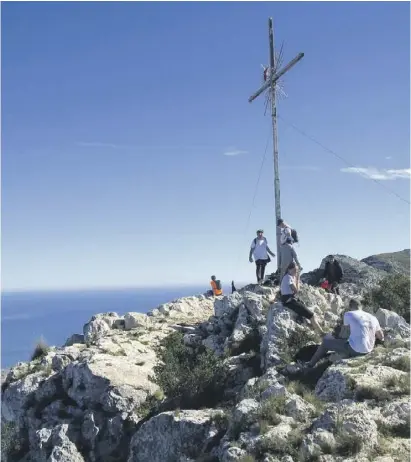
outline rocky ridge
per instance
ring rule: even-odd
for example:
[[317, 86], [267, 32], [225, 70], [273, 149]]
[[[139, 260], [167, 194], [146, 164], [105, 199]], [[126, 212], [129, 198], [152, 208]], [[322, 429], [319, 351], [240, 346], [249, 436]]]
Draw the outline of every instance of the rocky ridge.
[[[376, 314], [386, 334], [386, 345], [376, 347], [373, 354], [349, 360], [333, 353], [309, 373], [302, 373], [298, 360], [306, 349], [320, 341], [307, 322], [302, 322], [278, 301], [278, 288], [250, 285], [231, 295], [215, 298], [200, 295], [181, 299], [159, 306], [146, 315], [130, 312], [123, 316], [113, 313], [97, 314], [85, 325], [82, 334], [74, 334], [63, 347], [53, 347], [36, 360], [11, 367], [2, 386], [2, 428], [7, 447], [2, 446], [2, 460], [21, 462], [37, 461], [52, 462], [171, 462], [214, 461], [229, 462], [364, 461], [387, 462], [409, 460], [409, 431], [410, 423], [409, 382], [410, 326], [394, 312], [379, 309]], [[157, 348], [171, 333], [180, 332], [184, 348], [193, 353], [205, 350], [212, 351], [224, 364], [225, 377], [223, 396], [214, 408], [200, 406], [187, 408], [165, 396], [154, 378], [154, 367], [158, 363]], [[339, 256], [345, 272], [341, 298], [304, 283], [300, 296], [317, 315], [324, 330], [332, 331], [339, 322], [351, 296], [358, 296], [378, 282], [384, 273], [362, 262]], [[313, 274], [304, 275], [305, 282], [312, 282]]]

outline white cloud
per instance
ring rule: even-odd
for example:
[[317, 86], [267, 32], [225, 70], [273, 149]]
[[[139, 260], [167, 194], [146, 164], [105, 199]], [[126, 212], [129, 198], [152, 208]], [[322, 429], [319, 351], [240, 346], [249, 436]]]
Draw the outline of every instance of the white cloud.
[[237, 148], [227, 148], [223, 154], [223, 155], [228, 156], [235, 156], [245, 154], [249, 153], [248, 152], [248, 151], [236, 149]]
[[365, 168], [361, 167], [352, 167], [348, 168], [342, 168], [340, 172], [347, 173], [352, 173], [357, 174], [363, 177], [368, 179], [379, 180], [386, 180], [407, 179], [411, 179], [411, 169], [380, 169], [373, 167], [369, 167]]
[[392, 158], [392, 156], [386, 156], [385, 159], [387, 160], [391, 160]]

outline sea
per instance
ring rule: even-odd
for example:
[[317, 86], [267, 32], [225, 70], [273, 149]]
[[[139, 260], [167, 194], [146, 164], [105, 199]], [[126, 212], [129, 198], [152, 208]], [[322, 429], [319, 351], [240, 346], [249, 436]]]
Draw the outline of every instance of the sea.
[[[88, 322], [94, 314], [106, 312], [116, 312], [120, 315], [130, 312], [137, 312], [146, 313], [161, 304], [169, 302], [178, 298], [203, 293], [210, 289], [206, 286], [198, 287], [186, 287], [134, 289], [120, 290], [78, 291], [26, 292], [2, 293], [1, 300], [1, 368], [6, 369], [21, 361], [28, 361], [37, 342], [42, 338], [46, 341], [48, 345], [62, 346], [73, 333], [83, 333], [83, 325]], [[222, 287], [226, 293], [229, 288]]]

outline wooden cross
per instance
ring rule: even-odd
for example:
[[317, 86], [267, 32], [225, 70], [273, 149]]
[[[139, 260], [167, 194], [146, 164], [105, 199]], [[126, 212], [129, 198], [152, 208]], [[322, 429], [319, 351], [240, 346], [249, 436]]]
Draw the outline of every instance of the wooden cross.
[[281, 218], [280, 195], [280, 186], [278, 160], [277, 122], [276, 95], [276, 82], [299, 61], [304, 57], [304, 53], [300, 53], [286, 65], [281, 70], [277, 71], [277, 65], [275, 55], [274, 44], [273, 23], [272, 18], [269, 18], [269, 39], [270, 59], [269, 78], [248, 100], [251, 104], [256, 98], [270, 87], [271, 110], [272, 118], [273, 140], [274, 170], [275, 207], [276, 223], [277, 253], [277, 269], [280, 270], [280, 241], [281, 231], [276, 222]]

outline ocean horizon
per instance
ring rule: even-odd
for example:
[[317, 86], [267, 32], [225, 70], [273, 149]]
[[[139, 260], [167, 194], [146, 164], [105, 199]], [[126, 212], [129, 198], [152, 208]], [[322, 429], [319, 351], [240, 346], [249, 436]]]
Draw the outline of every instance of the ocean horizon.
[[[1, 369], [8, 368], [20, 361], [28, 361], [38, 340], [42, 338], [51, 346], [62, 346], [73, 333], [83, 333], [83, 325], [87, 323], [94, 314], [106, 312], [116, 312], [120, 315], [130, 312], [137, 312], [146, 313], [159, 305], [182, 297], [200, 294], [210, 289], [205, 283], [201, 286], [186, 286], [155, 288], [113, 289], [95, 289], [48, 291], [4, 291], [1, 295]], [[231, 287], [224, 287], [224, 293], [231, 293]]]

